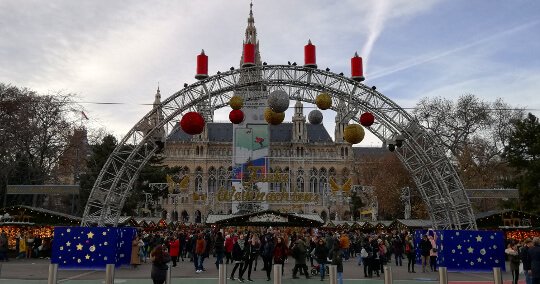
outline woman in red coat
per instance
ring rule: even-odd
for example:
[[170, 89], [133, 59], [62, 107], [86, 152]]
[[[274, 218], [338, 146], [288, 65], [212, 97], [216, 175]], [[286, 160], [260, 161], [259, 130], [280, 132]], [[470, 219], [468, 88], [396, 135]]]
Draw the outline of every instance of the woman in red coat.
[[175, 233], [169, 243], [170, 251], [170, 255], [173, 262], [173, 267], [176, 267], [179, 256], [180, 244], [180, 242], [177, 237]]
[[233, 238], [230, 234], [226, 234], [228, 235], [225, 238], [225, 244], [224, 242], [225, 250], [226, 264], [232, 263], [232, 253], [234, 242]]
[[278, 236], [277, 240], [273, 253], [274, 260], [274, 264], [281, 264], [282, 266], [282, 274], [283, 276], [284, 268], [284, 263], [286, 258], [288, 254], [288, 250], [283, 238]]

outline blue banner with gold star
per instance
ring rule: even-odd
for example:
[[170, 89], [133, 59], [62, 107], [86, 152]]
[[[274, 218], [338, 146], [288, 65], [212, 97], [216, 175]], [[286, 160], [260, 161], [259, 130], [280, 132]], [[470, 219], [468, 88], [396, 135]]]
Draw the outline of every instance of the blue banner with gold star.
[[107, 264], [115, 264], [116, 266], [129, 264], [131, 251], [131, 244], [136, 232], [135, 228], [94, 227], [55, 227], [51, 261], [51, 263], [57, 263], [60, 268], [95, 269], [104, 269]]
[[[418, 230], [415, 233], [415, 246], [419, 248], [419, 243], [423, 235], [427, 234], [430, 240], [435, 240], [438, 257], [437, 258], [437, 266], [447, 267], [448, 271], [492, 271], [493, 267], [500, 267], [502, 271], [505, 271], [505, 256], [504, 252], [505, 248], [504, 233], [500, 231], [479, 231], [457, 230], [438, 230], [434, 231]], [[420, 250], [416, 249], [418, 261], [420, 257]]]

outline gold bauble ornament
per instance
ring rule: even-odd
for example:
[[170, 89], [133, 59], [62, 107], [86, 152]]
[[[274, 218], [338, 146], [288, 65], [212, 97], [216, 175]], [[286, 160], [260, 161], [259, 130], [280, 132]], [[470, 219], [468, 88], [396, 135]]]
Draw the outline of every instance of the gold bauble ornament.
[[332, 101], [331, 96], [327, 93], [319, 93], [321, 94], [317, 95], [315, 102], [318, 108], [322, 110], [324, 110], [329, 109], [332, 105]]
[[267, 107], [264, 112], [264, 116], [267, 123], [274, 125], [278, 125], [278, 124], [282, 123], [285, 117], [285, 113], [284, 112], [278, 113], [274, 112], [271, 108]]
[[349, 124], [351, 125], [347, 125], [344, 129], [344, 140], [352, 144], [356, 144], [360, 142], [364, 139], [365, 133], [363, 127], [357, 124]]
[[242, 97], [236, 95], [230, 98], [229, 104], [232, 109], [237, 110], [241, 109], [243, 106], [244, 101]]

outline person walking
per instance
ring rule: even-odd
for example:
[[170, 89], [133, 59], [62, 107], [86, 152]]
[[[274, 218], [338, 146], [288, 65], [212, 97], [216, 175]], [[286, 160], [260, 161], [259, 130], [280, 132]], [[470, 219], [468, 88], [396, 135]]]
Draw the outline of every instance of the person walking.
[[533, 240], [534, 246], [530, 248], [529, 248], [528, 252], [531, 262], [531, 268], [530, 272], [531, 278], [531, 283], [534, 284], [540, 284], [540, 237], [534, 237]]
[[534, 245], [533, 241], [529, 238], [527, 238], [523, 243], [523, 245], [520, 250], [519, 253], [520, 259], [523, 264], [523, 270], [526, 284], [531, 284], [532, 281], [530, 273], [531, 267], [531, 260], [529, 254], [529, 249], [534, 246]]
[[519, 279], [519, 270], [520, 260], [519, 255], [516, 244], [512, 241], [511, 244], [510, 242], [505, 250], [505, 254], [506, 254], [508, 258], [513, 280], [512, 282], [513, 284], [517, 284]]
[[194, 263], [196, 271], [196, 273], [200, 273], [204, 271], [203, 262], [207, 244], [202, 233], [200, 233], [197, 237], [195, 244], [194, 257]]
[[233, 262], [232, 257], [232, 253], [234, 242], [234, 241], [232, 237], [230, 234], [227, 234], [225, 238], [225, 250], [226, 264], [232, 263]]
[[410, 273], [416, 273], [415, 270], [415, 256], [416, 258], [414, 243], [411, 236], [409, 235], [408, 235], [405, 240], [404, 250], [408, 261], [407, 266], [409, 274]]
[[371, 251], [371, 248], [368, 240], [366, 240], [364, 245], [361, 250], [360, 255], [361, 258], [364, 265], [364, 277], [366, 278], [371, 277], [368, 275], [372, 275], [370, 259], [371, 259], [370, 252], [369, 254], [368, 250]]
[[139, 241], [140, 240], [138, 235], [135, 235], [135, 236], [132, 242], [131, 251], [131, 259], [130, 263], [132, 267], [132, 268], [136, 269], [141, 263], [139, 253], [140, 250]]
[[430, 241], [429, 242], [428, 237], [427, 235], [423, 235], [421, 240], [419, 244], [421, 254], [422, 262], [422, 272], [426, 273], [426, 268], [429, 262], [429, 259], [430, 253], [432, 249], [432, 245]]
[[284, 266], [285, 260], [288, 254], [288, 249], [282, 237], [278, 237], [276, 243], [273, 254], [274, 264], [281, 264], [282, 268], [282, 276], [284, 272]]
[[173, 263], [172, 267], [176, 267], [179, 257], [180, 246], [180, 242], [176, 234], [174, 234], [169, 242], [169, 253]]
[[238, 279], [240, 283], [245, 281], [242, 279], [240, 274], [243, 269], [244, 261], [244, 250], [245, 242], [244, 238], [242, 234], [241, 233], [239, 237], [237, 240], [233, 245], [232, 254], [232, 260], [234, 261], [235, 265], [232, 271], [229, 279], [234, 281], [235, 280], [234, 275], [237, 269], [239, 269], [239, 275]]
[[293, 279], [297, 279], [298, 277], [296, 276], [298, 271], [300, 271], [300, 273], [305, 275], [308, 280], [310, 277], [308, 273], [308, 269], [306, 264], [306, 260], [307, 246], [302, 237], [303, 236], [299, 236], [297, 240], [296, 240], [292, 249], [292, 255], [295, 260], [295, 265], [293, 269]]
[[258, 255], [258, 252], [260, 248], [259, 238], [255, 235], [253, 235], [249, 238], [245, 248], [244, 261], [244, 266], [240, 273], [240, 278], [244, 279], [243, 278], [244, 273], [247, 271], [248, 275], [248, 281], [253, 282], [252, 278], [251, 277], [253, 262]]
[[343, 284], [343, 261], [342, 254], [339, 249], [334, 249], [332, 253], [330, 254], [332, 255], [331, 259], [332, 259], [331, 263], [332, 265], [336, 265], [337, 274], [337, 278], [338, 284]]
[[151, 279], [153, 280], [153, 284], [165, 284], [166, 278], [168, 267], [167, 263], [171, 260], [170, 255], [164, 249], [162, 245], [157, 245], [150, 254], [150, 258], [152, 263], [151, 274]]
[[[329, 251], [327, 246], [325, 243], [324, 239], [320, 238], [318, 241], [317, 245], [315, 248], [314, 254], [317, 262], [318, 262], [320, 271], [320, 280], [323, 281], [325, 276], [326, 269], [326, 265], [328, 257]], [[333, 247], [332, 251], [340, 250], [339, 246], [334, 246], [336, 247]]]
[[437, 272], [437, 267], [438, 249], [436, 244], [437, 238], [437, 233], [432, 230], [428, 230], [428, 238], [430, 242], [432, 247], [430, 251], [430, 259], [429, 264], [430, 262], [430, 268], [432, 272]]
[[263, 260], [263, 269], [266, 273], [267, 278], [267, 282], [271, 280], [270, 276], [272, 267], [272, 262], [274, 250], [274, 242], [273, 238], [270, 234], [266, 234], [268, 235], [265, 235], [265, 241], [261, 251], [261, 255]]
[[395, 256], [395, 262], [396, 266], [402, 266], [403, 256], [404, 249], [404, 245], [402, 240], [399, 234], [396, 234], [393, 239], [392, 242], [393, 252]]
[[215, 265], [216, 263], [216, 267], [219, 271], [219, 264], [222, 264], [225, 252], [225, 240], [223, 237], [223, 235], [221, 231], [217, 232], [214, 247], [214, 251], [216, 255], [216, 260]]
[[8, 262], [8, 254], [7, 256], [8, 250], [8, 239], [7, 234], [3, 231], [1, 231], [0, 236], [0, 260], [7, 262]]

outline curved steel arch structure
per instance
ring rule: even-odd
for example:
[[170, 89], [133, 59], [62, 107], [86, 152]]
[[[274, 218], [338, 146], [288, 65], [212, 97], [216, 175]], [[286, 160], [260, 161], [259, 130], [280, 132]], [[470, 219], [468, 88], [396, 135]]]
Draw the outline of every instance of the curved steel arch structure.
[[[403, 147], [396, 149], [396, 153], [411, 175], [428, 208], [434, 229], [477, 229], [471, 205], [458, 175], [438, 140], [421, 126], [413, 117], [394, 102], [380, 93], [358, 82], [331, 72], [297, 66], [283, 65], [269, 65], [243, 68], [218, 74], [188, 86], [168, 98], [142, 118], [119, 143], [106, 162], [95, 183], [84, 211], [82, 225], [87, 226], [96, 223], [100, 226], [111, 224], [117, 225], [121, 210], [141, 169], [158, 150], [157, 138], [164, 132], [169, 133], [177, 122], [176, 118], [189, 111], [194, 111], [198, 104], [206, 103], [216, 109], [227, 105], [234, 92], [239, 91], [256, 91], [282, 89], [289, 93], [290, 99], [313, 103], [317, 94], [323, 91], [327, 92], [333, 97], [332, 109], [345, 114], [341, 121], [358, 120], [360, 113], [367, 111], [373, 113], [378, 123], [368, 129], [383, 141], [390, 141], [400, 134], [404, 139]], [[152, 125], [147, 122], [157, 115], [164, 119]], [[251, 92], [255, 95], [246, 99], [251, 100], [260, 98], [262, 92]]]

